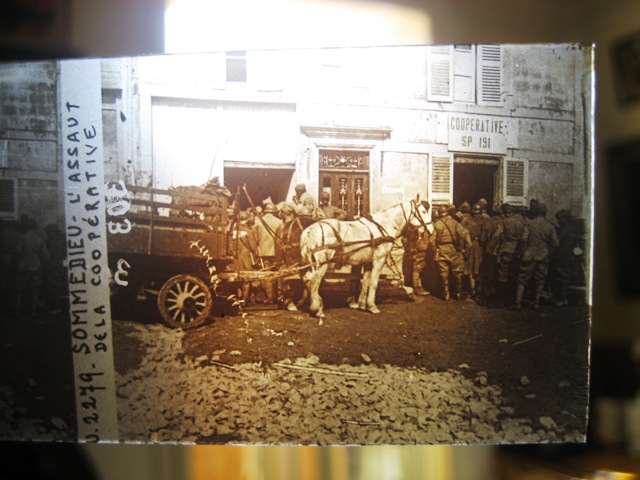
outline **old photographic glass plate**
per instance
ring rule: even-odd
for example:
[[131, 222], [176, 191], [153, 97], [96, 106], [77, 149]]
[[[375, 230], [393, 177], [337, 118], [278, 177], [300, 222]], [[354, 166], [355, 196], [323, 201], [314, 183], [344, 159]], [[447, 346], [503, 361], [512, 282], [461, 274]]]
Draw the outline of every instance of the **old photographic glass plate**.
[[[0, 64], [0, 203], [2, 222], [2, 283], [0, 433], [1, 439], [236, 444], [481, 444], [585, 441], [587, 423], [591, 286], [593, 94], [592, 47], [575, 45], [461, 45], [277, 50]], [[481, 235], [468, 228], [473, 245], [452, 250], [437, 214], [450, 211], [453, 225], [470, 221], [466, 206], [486, 220]], [[505, 248], [514, 215], [530, 234]], [[532, 255], [529, 247], [534, 236], [555, 244], [550, 254]], [[282, 228], [275, 218], [293, 212], [298, 216]], [[333, 208], [320, 213], [319, 201], [327, 195]], [[548, 228], [533, 218], [540, 210]], [[295, 200], [297, 185], [307, 190]], [[342, 220], [317, 219], [338, 214]]]

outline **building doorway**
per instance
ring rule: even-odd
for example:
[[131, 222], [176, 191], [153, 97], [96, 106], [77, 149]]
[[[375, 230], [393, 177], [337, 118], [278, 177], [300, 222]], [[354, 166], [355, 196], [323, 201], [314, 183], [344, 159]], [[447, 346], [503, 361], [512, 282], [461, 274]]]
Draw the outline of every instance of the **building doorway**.
[[466, 201], [472, 206], [480, 199], [483, 198], [488, 202], [490, 209], [493, 204], [500, 202], [499, 187], [499, 182], [500, 160], [497, 158], [456, 157], [454, 159], [453, 200], [454, 205], [458, 207]]
[[257, 168], [233, 167], [225, 166], [224, 173], [224, 183], [234, 196], [238, 193], [239, 209], [244, 210], [250, 207], [249, 201], [243, 190], [243, 186], [246, 185], [247, 190], [255, 206], [263, 207], [263, 200], [270, 198], [276, 204], [287, 200], [286, 196], [290, 186], [294, 173], [294, 169], [270, 168]]
[[331, 196], [331, 204], [347, 212], [347, 216], [355, 218], [370, 213], [370, 197], [369, 152], [355, 151], [336, 151], [320, 150], [319, 195], [323, 192], [329, 192]]

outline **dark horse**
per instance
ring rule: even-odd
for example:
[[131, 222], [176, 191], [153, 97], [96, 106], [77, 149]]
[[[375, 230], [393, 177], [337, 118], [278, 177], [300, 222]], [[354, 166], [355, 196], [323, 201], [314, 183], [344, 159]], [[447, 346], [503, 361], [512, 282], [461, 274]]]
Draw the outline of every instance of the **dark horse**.
[[[300, 239], [302, 231], [315, 222], [311, 217], [303, 216], [297, 216], [287, 221], [275, 232], [276, 237], [275, 241], [276, 251], [276, 264], [283, 268], [296, 267], [301, 266]], [[279, 300], [288, 310], [292, 311], [296, 310], [295, 304], [304, 302], [307, 299], [306, 290], [297, 276], [296, 279], [285, 279], [278, 284]]]

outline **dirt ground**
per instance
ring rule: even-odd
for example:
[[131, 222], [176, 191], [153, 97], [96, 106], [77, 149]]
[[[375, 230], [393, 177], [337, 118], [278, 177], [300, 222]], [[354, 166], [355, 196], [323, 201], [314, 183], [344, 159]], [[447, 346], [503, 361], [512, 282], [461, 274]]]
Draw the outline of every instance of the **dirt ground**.
[[[407, 296], [384, 298], [378, 303], [382, 313], [375, 315], [346, 307], [345, 298], [338, 296], [326, 308], [327, 317], [321, 322], [305, 312], [290, 312], [266, 306], [248, 308], [243, 315], [219, 314], [202, 327], [184, 332], [182, 347], [185, 357], [191, 360], [211, 359], [226, 365], [257, 363], [266, 367], [282, 360], [316, 356], [324, 365], [371, 365], [415, 368], [430, 372], [456, 371], [472, 380], [484, 371], [489, 382], [502, 388], [502, 396], [514, 410], [514, 416], [535, 419], [549, 417], [561, 422], [564, 428], [576, 432], [586, 432], [589, 358], [589, 310], [587, 306], [556, 307], [542, 304], [539, 310], [524, 308], [520, 311], [482, 307], [471, 299], [445, 302], [434, 296], [412, 298]], [[126, 336], [126, 328], [116, 338], [116, 368], [121, 374], [135, 368], [144, 357], [139, 345]]]
[[[376, 315], [347, 308], [345, 296], [335, 295], [332, 302], [326, 302], [326, 318], [321, 322], [304, 311], [290, 312], [269, 306], [253, 307], [234, 315], [219, 312], [201, 327], [176, 334], [161, 323], [153, 304], [129, 310], [130, 315], [114, 319], [114, 351], [116, 369], [120, 377], [151, 363], [160, 367], [166, 364], [162, 352], [151, 355], [149, 346], [161, 331], [176, 343], [181, 363], [196, 374], [203, 361], [225, 366], [256, 365], [268, 368], [277, 362], [312, 357], [324, 365], [359, 368], [389, 367], [424, 372], [455, 373], [476, 382], [484, 376], [490, 385], [499, 385], [504, 405], [509, 405], [513, 418], [531, 418], [534, 425], [542, 418], [551, 418], [567, 432], [586, 432], [589, 367], [589, 308], [583, 305], [562, 307], [542, 304], [539, 310], [524, 308], [520, 311], [482, 307], [470, 299], [445, 302], [434, 296], [412, 298], [408, 296], [382, 297], [378, 303], [382, 313]], [[3, 341], [2, 346], [0, 412], [4, 438], [11, 438], [11, 432], [21, 428], [25, 437], [48, 439], [67, 439], [75, 437], [75, 415], [68, 319], [63, 315], [43, 316], [26, 318], [6, 317], [1, 324]], [[141, 386], [152, 380], [146, 373], [138, 380]]]

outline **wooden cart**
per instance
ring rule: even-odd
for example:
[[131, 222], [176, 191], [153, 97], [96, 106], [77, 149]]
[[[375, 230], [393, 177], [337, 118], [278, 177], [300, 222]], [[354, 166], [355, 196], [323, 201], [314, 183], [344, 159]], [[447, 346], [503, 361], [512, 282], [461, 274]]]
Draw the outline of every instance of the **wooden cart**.
[[212, 281], [217, 272], [223, 272], [233, 260], [229, 231], [228, 198], [223, 195], [207, 195], [198, 191], [197, 186], [167, 190], [125, 185], [126, 193], [122, 196], [131, 206], [125, 213], [116, 214], [107, 208], [109, 262], [114, 278], [114, 305], [126, 308], [135, 301], [157, 295], [157, 306], [163, 320], [172, 327], [194, 328], [204, 323], [211, 313], [216, 295]]

